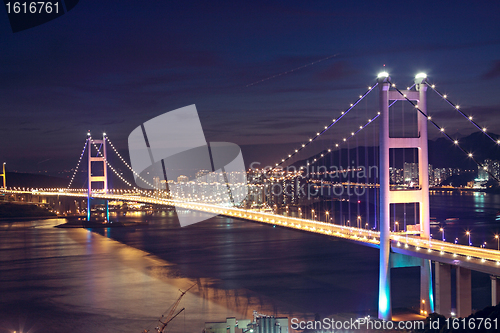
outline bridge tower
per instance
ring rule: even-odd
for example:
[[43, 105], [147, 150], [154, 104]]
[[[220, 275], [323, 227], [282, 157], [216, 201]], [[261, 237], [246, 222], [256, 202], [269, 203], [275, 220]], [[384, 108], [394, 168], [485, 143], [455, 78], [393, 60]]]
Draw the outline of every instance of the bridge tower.
[[[429, 194], [427, 116], [426, 95], [427, 87], [425, 83], [426, 75], [422, 73], [418, 74], [415, 79], [416, 90], [410, 90], [402, 91], [403, 96], [396, 90], [391, 90], [390, 78], [388, 73], [384, 72], [378, 75], [379, 89], [380, 125], [379, 141], [380, 173], [380, 253], [379, 288], [379, 305], [378, 318], [391, 321], [392, 315], [390, 283], [391, 277], [390, 205], [404, 203], [419, 203], [420, 235], [422, 239], [430, 240]], [[390, 175], [389, 171], [390, 149], [397, 148], [418, 148], [418, 158], [419, 190], [390, 190]], [[389, 132], [389, 101], [406, 100], [417, 101], [417, 106], [424, 115], [418, 113], [418, 137], [408, 138], [391, 138]], [[424, 315], [429, 314], [434, 311], [434, 303], [432, 294], [431, 261], [422, 259], [420, 263], [421, 276], [420, 283], [420, 313]]]
[[[88, 159], [88, 187], [87, 210], [87, 221], [90, 221], [91, 213], [91, 204], [92, 184], [98, 182], [103, 182], [103, 188], [99, 190], [103, 193], [107, 193], [108, 188], [107, 173], [107, 167], [106, 163], [107, 159], [106, 146], [106, 133], [103, 133], [103, 140], [96, 140], [92, 139], [90, 132], [87, 135]], [[102, 162], [103, 174], [102, 176], [92, 176], [92, 162]], [[102, 154], [98, 152], [98, 156], [92, 156], [92, 148], [93, 144], [100, 144], [102, 147]], [[106, 200], [106, 216], [108, 222], [109, 220], [109, 207], [108, 200]]]
[[0, 176], [2, 176], [3, 180], [3, 188], [4, 190], [8, 189], [6, 187], [6, 173], [5, 168], [6, 162], [3, 162], [3, 172]]

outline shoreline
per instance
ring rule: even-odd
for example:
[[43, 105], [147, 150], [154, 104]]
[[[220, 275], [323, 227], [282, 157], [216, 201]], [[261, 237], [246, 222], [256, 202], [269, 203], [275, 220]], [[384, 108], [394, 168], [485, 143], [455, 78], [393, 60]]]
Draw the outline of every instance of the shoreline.
[[29, 216], [11, 217], [0, 217], [0, 223], [4, 222], [8, 222], [12, 221], [14, 222], [19, 221], [36, 220], [55, 219], [65, 218], [65, 217], [55, 215], [57, 216], [33, 216], [27, 217]]

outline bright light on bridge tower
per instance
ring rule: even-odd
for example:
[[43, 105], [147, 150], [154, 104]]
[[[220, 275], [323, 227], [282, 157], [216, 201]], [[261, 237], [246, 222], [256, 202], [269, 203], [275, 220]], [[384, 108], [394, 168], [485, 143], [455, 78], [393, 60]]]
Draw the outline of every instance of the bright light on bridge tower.
[[[87, 221], [90, 221], [91, 213], [91, 203], [92, 183], [101, 182], [103, 183], [103, 188], [98, 190], [106, 194], [108, 189], [107, 172], [107, 163], [106, 140], [107, 140], [106, 133], [103, 133], [103, 140], [94, 140], [89, 132], [87, 134], [88, 160], [88, 184], [87, 217]], [[92, 176], [92, 162], [102, 162], [103, 172], [103, 176]], [[96, 156], [92, 156], [92, 147], [96, 144], [101, 145], [102, 149], [102, 154], [98, 151]], [[109, 207], [107, 199], [106, 201], [106, 216], [108, 222], [109, 220]]]
[[[425, 83], [427, 75], [423, 73], [417, 74], [415, 78], [415, 90], [402, 91], [402, 95], [395, 89], [391, 90], [390, 78], [388, 72], [383, 72], [378, 75], [379, 88], [380, 124], [379, 140], [380, 144], [379, 152], [380, 156], [380, 260], [379, 283], [379, 311], [378, 315], [380, 319], [392, 320], [391, 295], [391, 265], [390, 258], [391, 254], [390, 227], [390, 205], [404, 203], [419, 203], [420, 230], [422, 238], [428, 240], [430, 236], [429, 196], [427, 125], [426, 91], [427, 87]], [[390, 176], [389, 172], [390, 150], [396, 148], [418, 148], [418, 155], [419, 181], [420, 189], [397, 191], [390, 191]], [[423, 115], [418, 112], [418, 137], [410, 138], [391, 138], [389, 134], [389, 101], [401, 100], [406, 101], [407, 99], [411, 101], [417, 101], [417, 107], [422, 111]], [[434, 310], [430, 261], [421, 259], [421, 300], [420, 304], [421, 314], [430, 314]]]

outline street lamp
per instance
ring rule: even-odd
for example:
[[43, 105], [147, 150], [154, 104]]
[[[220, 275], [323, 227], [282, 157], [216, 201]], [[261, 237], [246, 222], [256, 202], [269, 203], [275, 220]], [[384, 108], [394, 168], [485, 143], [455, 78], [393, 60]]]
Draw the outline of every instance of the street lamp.
[[299, 213], [299, 217], [301, 218], [302, 216], [302, 212], [300, 206], [298, 209]]
[[497, 241], [497, 250], [500, 251], [500, 238], [498, 234], [497, 235], [496, 233], [495, 238]]
[[397, 220], [394, 225], [393, 232], [399, 231], [398, 224]]
[[326, 211], [325, 214], [326, 215], [325, 218], [325, 222], [328, 222], [329, 212], [330, 211]]
[[315, 210], [313, 208], [311, 211], [311, 219], [314, 220], [314, 214]]
[[440, 232], [442, 232], [442, 241], [445, 241], [445, 237], [444, 228], [440, 228]]
[[468, 231], [467, 230], [466, 234], [468, 237], [469, 247], [471, 245], [470, 232]]
[[361, 216], [358, 215], [357, 218], [357, 227], [360, 228], [361, 228]]

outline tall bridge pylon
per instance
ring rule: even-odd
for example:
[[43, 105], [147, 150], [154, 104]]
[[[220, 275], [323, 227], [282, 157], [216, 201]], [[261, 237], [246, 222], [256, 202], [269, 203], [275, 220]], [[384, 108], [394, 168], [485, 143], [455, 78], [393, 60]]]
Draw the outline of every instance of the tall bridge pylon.
[[[106, 133], [103, 133], [103, 140], [93, 140], [90, 131], [87, 135], [88, 159], [88, 187], [87, 210], [87, 221], [90, 221], [91, 215], [92, 186], [93, 183], [102, 182], [104, 187], [99, 192], [107, 193], [108, 189], [107, 170], [107, 162], [106, 143], [107, 139], [106, 137]], [[94, 176], [92, 172], [92, 162], [102, 162], [103, 174], [104, 175]], [[100, 144], [102, 148], [102, 154], [99, 149], [97, 156], [92, 156], [92, 146], [95, 146], [95, 144]], [[108, 200], [106, 200], [106, 216], [108, 222], [109, 220], [109, 209]]]
[[4, 190], [8, 189], [6, 187], [6, 174], [5, 167], [6, 163], [4, 161], [3, 166], [3, 172], [4, 173], [0, 174], [1, 177], [2, 175], [3, 181], [3, 188]]
[[[379, 308], [378, 315], [380, 319], [392, 320], [391, 291], [391, 257], [395, 254], [391, 254], [390, 229], [390, 204], [418, 203], [419, 207], [420, 233], [421, 237], [428, 240], [430, 236], [428, 159], [427, 113], [426, 100], [426, 75], [422, 73], [417, 75], [415, 79], [416, 90], [408, 90], [400, 92], [396, 90], [391, 90], [390, 76], [385, 72], [378, 75], [379, 90], [380, 124], [379, 136], [380, 144], [379, 152], [380, 156], [380, 259], [379, 282]], [[418, 148], [418, 159], [419, 189], [405, 190], [390, 190], [390, 149]], [[422, 113], [417, 115], [418, 137], [390, 137], [389, 126], [390, 122], [389, 109], [389, 103], [390, 101], [407, 100], [417, 101], [418, 107]], [[426, 315], [434, 311], [434, 303], [432, 293], [431, 264], [430, 260], [421, 259], [420, 264], [421, 277], [420, 282], [420, 313]]]

